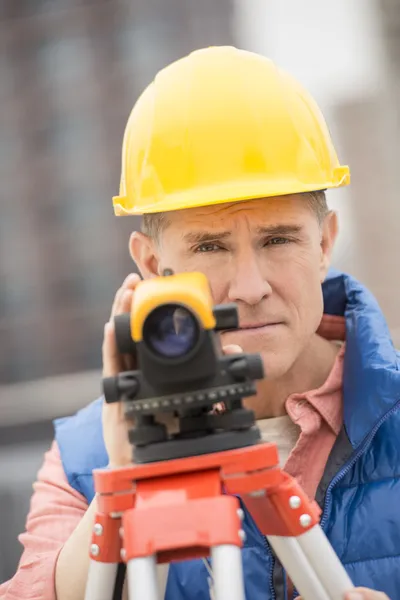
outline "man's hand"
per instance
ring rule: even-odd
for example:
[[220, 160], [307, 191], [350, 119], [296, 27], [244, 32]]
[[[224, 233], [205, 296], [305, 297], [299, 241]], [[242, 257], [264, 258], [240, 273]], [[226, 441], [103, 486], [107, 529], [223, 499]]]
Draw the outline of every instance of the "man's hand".
[[[56, 600], [83, 600], [88, 576], [89, 560], [88, 549], [92, 535], [94, 518], [98, 509], [96, 495], [85, 514], [62, 548], [57, 561], [55, 574]], [[135, 368], [134, 362], [120, 355], [117, 349], [114, 330], [114, 316], [130, 311], [134, 290], [140, 280], [138, 275], [132, 273], [125, 281], [115, 297], [109, 321], [105, 326], [102, 352], [103, 356], [103, 377], [111, 377], [116, 375], [120, 372]], [[128, 438], [128, 425], [124, 417], [122, 403], [118, 402], [111, 404], [103, 403], [103, 433], [110, 466], [123, 466], [132, 462], [132, 451]], [[75, 574], [72, 579], [71, 573]]]
[[[118, 350], [115, 337], [114, 316], [130, 312], [135, 288], [141, 280], [140, 276], [136, 274], [130, 274], [116, 293], [109, 320], [105, 326], [102, 351], [103, 361], [103, 378], [112, 377], [123, 371], [135, 369], [136, 365], [131, 357], [122, 356]], [[103, 433], [106, 448], [109, 458], [109, 466], [116, 467], [132, 464], [132, 448], [128, 439], [128, 430], [129, 424], [124, 415], [123, 404], [119, 402], [108, 404], [104, 401], [102, 410]]]
[[[359, 587], [349, 592], [344, 596], [344, 600], [390, 600], [386, 594], [382, 592], [376, 591], [362, 587]], [[298, 596], [298, 600], [302, 600], [302, 598]]]

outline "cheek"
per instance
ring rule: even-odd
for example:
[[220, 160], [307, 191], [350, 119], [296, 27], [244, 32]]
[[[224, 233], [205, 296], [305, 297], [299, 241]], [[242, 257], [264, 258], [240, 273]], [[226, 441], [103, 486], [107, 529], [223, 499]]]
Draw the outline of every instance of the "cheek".
[[304, 253], [296, 256], [292, 256], [290, 260], [280, 264], [280, 268], [276, 270], [274, 281], [271, 281], [271, 285], [276, 294], [280, 296], [294, 318], [299, 321], [300, 327], [308, 330], [309, 328], [318, 327], [323, 311], [323, 302], [320, 275], [320, 265], [319, 258], [316, 253], [309, 254]]
[[225, 301], [227, 296], [227, 292], [229, 287], [228, 282], [228, 278], [226, 274], [226, 270], [211, 263], [206, 266], [205, 261], [201, 261], [202, 264], [197, 264], [194, 269], [199, 271], [205, 274], [209, 282], [214, 303], [219, 304]]

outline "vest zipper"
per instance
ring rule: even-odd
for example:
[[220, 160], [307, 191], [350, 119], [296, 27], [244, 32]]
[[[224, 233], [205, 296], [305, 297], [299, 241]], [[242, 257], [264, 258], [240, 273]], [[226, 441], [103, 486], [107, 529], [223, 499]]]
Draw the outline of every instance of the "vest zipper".
[[[357, 451], [352, 455], [348, 461], [336, 475], [332, 480], [327, 488], [322, 518], [320, 522], [321, 527], [323, 530], [328, 518], [328, 510], [331, 504], [331, 493], [333, 488], [350, 470], [355, 463], [365, 451], [380, 427], [400, 406], [400, 399], [377, 423], [361, 445], [359, 447]], [[299, 596], [298, 592], [295, 590], [292, 600]]]
[[[322, 530], [326, 524], [328, 517], [328, 509], [330, 508], [331, 500], [331, 493], [333, 488], [349, 471], [355, 463], [365, 451], [375, 435], [380, 426], [400, 407], [400, 399], [378, 422], [364, 441], [359, 447], [357, 451], [352, 455], [348, 461], [331, 481], [327, 489], [323, 514], [320, 524]], [[271, 566], [269, 578], [271, 595], [272, 600], [276, 600], [276, 596], [273, 583], [273, 573], [275, 560], [270, 550], [267, 537], [263, 535], [267, 555], [271, 557]], [[300, 595], [295, 591], [292, 598], [294, 599]]]
[[365, 451], [380, 427], [400, 406], [400, 401], [398, 401], [378, 422], [364, 441], [359, 447], [357, 451], [352, 455], [346, 465], [342, 467], [342, 469], [331, 481], [327, 489], [323, 514], [320, 524], [322, 530], [326, 524], [328, 517], [328, 510], [331, 504], [331, 493], [333, 488], [350, 470], [355, 463]]
[[276, 596], [274, 587], [273, 576], [275, 563], [275, 559], [272, 554], [269, 545], [268, 541], [266, 536], [262, 536], [265, 544], [267, 555], [271, 557], [271, 566], [270, 570], [269, 579], [271, 595], [272, 600], [276, 600]]

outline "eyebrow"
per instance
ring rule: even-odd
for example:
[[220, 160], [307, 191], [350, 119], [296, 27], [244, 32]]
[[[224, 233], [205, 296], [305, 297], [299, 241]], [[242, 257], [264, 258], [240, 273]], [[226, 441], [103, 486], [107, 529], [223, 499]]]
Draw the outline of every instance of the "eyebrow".
[[[183, 238], [185, 242], [193, 244], [198, 244], [216, 241], [221, 241], [226, 239], [233, 235], [231, 231], [208, 232], [206, 231], [198, 231], [196, 232], [188, 232]], [[298, 225], [281, 224], [270, 226], [258, 227], [256, 231], [258, 235], [278, 236], [289, 235], [294, 235], [299, 233], [302, 231], [302, 227]]]

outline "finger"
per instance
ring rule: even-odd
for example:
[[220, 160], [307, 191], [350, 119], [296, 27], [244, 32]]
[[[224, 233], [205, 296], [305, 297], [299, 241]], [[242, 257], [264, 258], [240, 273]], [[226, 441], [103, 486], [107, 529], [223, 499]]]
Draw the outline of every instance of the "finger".
[[243, 353], [243, 350], [239, 345], [231, 344], [223, 347], [223, 350], [224, 354], [236, 354]]
[[113, 323], [108, 322], [105, 326], [104, 331], [104, 336], [102, 349], [103, 369], [103, 377], [111, 377], [116, 375], [123, 369], [122, 360], [117, 347], [115, 336], [115, 331]]
[[110, 315], [110, 322], [116, 314], [118, 314], [117, 310], [124, 292], [124, 291], [123, 287], [119, 288], [115, 295]]
[[120, 305], [119, 310], [120, 308], [120, 313], [124, 313], [131, 312], [132, 301], [133, 297], [133, 290], [125, 290], [121, 298]]
[[138, 274], [134, 273], [128, 276], [124, 281], [121, 287], [124, 291], [127, 290], [134, 290], [141, 281], [142, 281], [140, 276]]
[[125, 279], [121, 287], [124, 289], [134, 289], [134, 288], [141, 280], [141, 276], [136, 273], [130, 273]]
[[125, 312], [130, 312], [132, 299], [134, 290], [137, 286], [140, 281], [139, 275], [134, 277], [133, 274], [124, 287], [122, 287], [122, 293], [119, 297], [117, 302], [115, 314], [121, 314]]
[[141, 280], [140, 275], [134, 273], [127, 276], [122, 285], [118, 290], [115, 296], [111, 312], [111, 318], [117, 314], [121, 314], [122, 310], [121, 309], [121, 304], [123, 300], [124, 295], [127, 290], [131, 290], [135, 289], [138, 284]]
[[122, 402], [117, 402], [109, 404], [104, 401], [102, 405], [102, 411], [103, 433], [109, 459], [109, 468], [132, 464], [132, 447], [129, 442], [128, 431], [131, 424], [125, 417], [124, 410], [124, 406]]

